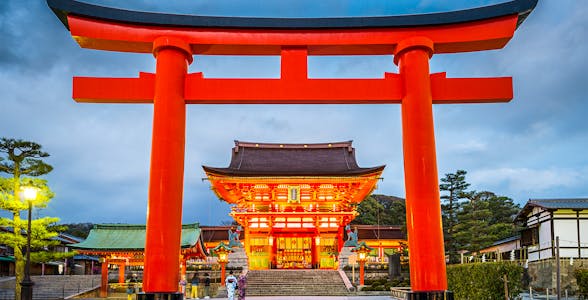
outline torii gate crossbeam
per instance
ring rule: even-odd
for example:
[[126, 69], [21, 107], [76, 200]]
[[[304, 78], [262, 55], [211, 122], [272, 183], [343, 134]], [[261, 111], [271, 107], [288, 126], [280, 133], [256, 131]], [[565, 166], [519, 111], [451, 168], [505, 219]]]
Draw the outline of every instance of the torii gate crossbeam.
[[[446, 78], [445, 73], [429, 74], [429, 59], [435, 54], [490, 50], [504, 47], [512, 37], [517, 27], [535, 7], [537, 0], [515, 0], [491, 6], [453, 12], [403, 16], [333, 18], [265, 18], [209, 17], [137, 12], [96, 6], [73, 0], [47, 0], [48, 4], [68, 29], [81, 47], [102, 50], [142, 53], [153, 53], [156, 58], [156, 74], [141, 73], [138, 78], [100, 78], [74, 77], [73, 98], [79, 102], [108, 103], [154, 103], [154, 113], [145, 261], [144, 292], [140, 299], [178, 299], [179, 258], [183, 181], [185, 130], [185, 104], [401, 104], [408, 236], [410, 254], [411, 288], [410, 299], [453, 299], [447, 287], [433, 121], [432, 104], [506, 102], [513, 98], [511, 78]], [[193, 55], [281, 55], [281, 72], [280, 79], [210, 79], [199, 73], [187, 75], [187, 66], [193, 61]], [[391, 54], [399, 68], [399, 74], [386, 73], [382, 79], [309, 79], [307, 75], [307, 56], [312, 55], [372, 55]]]

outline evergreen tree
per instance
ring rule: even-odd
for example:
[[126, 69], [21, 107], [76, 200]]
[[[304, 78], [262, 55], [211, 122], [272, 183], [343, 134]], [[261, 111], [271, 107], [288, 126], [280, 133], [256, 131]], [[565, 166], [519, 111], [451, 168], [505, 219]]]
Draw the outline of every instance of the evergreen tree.
[[64, 233], [71, 235], [75, 237], [86, 239], [89, 234], [90, 230], [93, 228], [94, 224], [90, 223], [71, 223], [69, 224], [62, 224], [62, 226], [66, 227]]
[[359, 214], [350, 224], [376, 225], [398, 225], [405, 226], [406, 214], [404, 199], [391, 196], [373, 194], [369, 196], [358, 205], [357, 210]]
[[468, 201], [462, 205], [462, 209], [458, 216], [458, 222], [456, 229], [455, 237], [458, 243], [462, 245], [462, 249], [474, 252], [490, 246], [495, 242], [516, 235], [519, 229], [513, 222], [513, 218], [520, 209], [510, 198], [496, 195], [492, 192], [487, 191], [479, 192], [473, 191], [468, 194]]
[[384, 207], [372, 196], [369, 196], [360, 203], [357, 208], [357, 212], [360, 214], [352, 221], [352, 224], [375, 225], [379, 223], [379, 214], [383, 211]]
[[458, 214], [460, 211], [462, 200], [466, 198], [467, 194], [466, 191], [470, 184], [466, 182], [465, 177], [467, 172], [463, 170], [457, 170], [456, 173], [451, 173], [445, 174], [445, 177], [441, 179], [440, 190], [448, 193], [440, 197], [443, 202], [441, 206], [442, 210], [442, 216], [444, 236], [445, 248], [446, 253], [449, 255], [449, 262], [454, 263], [459, 262], [460, 257], [458, 251], [461, 250], [461, 246], [458, 242], [455, 236], [457, 230], [456, 227], [458, 223]]
[[492, 212], [489, 208], [488, 202], [485, 199], [485, 195], [481, 193], [471, 192], [469, 195], [469, 201], [461, 205], [461, 209], [457, 216], [458, 221], [454, 228], [455, 229], [453, 238], [460, 247], [461, 250], [467, 250], [473, 252], [477, 251], [490, 245], [496, 240], [496, 237], [492, 235], [492, 231], [490, 228], [490, 221], [492, 218]]
[[373, 196], [384, 208], [384, 213], [380, 215], [380, 224], [389, 225], [399, 225], [405, 227], [406, 223], [406, 210], [405, 199], [397, 197], [378, 194], [374, 194]]
[[519, 234], [521, 227], [514, 223], [514, 219], [521, 209], [519, 205], [513, 202], [511, 198], [503, 196], [498, 196], [491, 192], [484, 192], [488, 195], [487, 199], [490, 211], [492, 212], [492, 216], [490, 223], [493, 227], [494, 234], [497, 238], [499, 240], [511, 237]]
[[[47, 174], [52, 170], [51, 166], [42, 160], [50, 155], [41, 150], [41, 145], [33, 142], [6, 138], [0, 138], [0, 173], [8, 174], [10, 177], [0, 177], [0, 208], [12, 213], [12, 219], [6, 218], [0, 218], [0, 225], [13, 229], [13, 233], [0, 233], [1, 242], [14, 249], [16, 282], [15, 299], [21, 299], [20, 287], [24, 274], [24, 267], [25, 263], [23, 253], [26, 247], [26, 239], [22, 234], [27, 227], [28, 220], [21, 220], [20, 213], [28, 209], [28, 204], [21, 200], [21, 186], [25, 185], [34, 187], [38, 190], [37, 197], [31, 202], [32, 208], [44, 208], [54, 195], [48, 186], [46, 180], [38, 178], [32, 178]], [[44, 250], [60, 242], [52, 240], [62, 228], [58, 226], [53, 226], [58, 220], [57, 218], [45, 217], [35, 220], [31, 220], [31, 261], [36, 262], [58, 259], [72, 254], [51, 253]]]

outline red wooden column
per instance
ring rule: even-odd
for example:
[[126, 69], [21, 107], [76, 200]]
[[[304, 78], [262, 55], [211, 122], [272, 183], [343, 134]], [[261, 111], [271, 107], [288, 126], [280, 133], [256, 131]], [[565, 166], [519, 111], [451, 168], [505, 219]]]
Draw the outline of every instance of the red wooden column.
[[126, 267], [125, 263], [118, 263], [118, 272], [119, 274], [118, 283], [125, 283], [125, 267]]
[[108, 259], [105, 257], [102, 263], [101, 268], [101, 285], [99, 295], [102, 298], [106, 298], [108, 295]]
[[188, 280], [187, 275], [187, 259], [185, 256], [181, 255], [180, 258], [180, 262], [181, 276], [186, 280]]
[[169, 294], [178, 292], [180, 255], [184, 162], [185, 132], [185, 117], [186, 113], [184, 97], [184, 86], [188, 65], [192, 60], [191, 50], [187, 43], [180, 39], [168, 37], [159, 37], [153, 43], [153, 53], [156, 58], [156, 77], [155, 81], [151, 163], [146, 227], [145, 268], [143, 280], [143, 286], [145, 293]]
[[431, 86], [429, 70], [429, 60], [433, 53], [433, 43], [430, 39], [423, 37], [414, 37], [402, 41], [397, 45], [394, 60], [399, 67], [399, 71], [402, 78], [404, 90], [402, 101], [402, 125], [406, 198], [407, 229], [410, 254], [410, 275], [412, 291], [416, 293], [444, 293], [447, 289], [445, 258], [438, 181], [433, 119]]

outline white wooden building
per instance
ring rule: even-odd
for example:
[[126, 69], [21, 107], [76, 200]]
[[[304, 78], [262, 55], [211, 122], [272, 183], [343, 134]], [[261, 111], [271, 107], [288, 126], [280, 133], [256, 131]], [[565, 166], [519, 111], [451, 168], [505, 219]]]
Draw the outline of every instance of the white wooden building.
[[515, 220], [525, 227], [521, 234], [521, 247], [527, 247], [529, 262], [541, 260], [555, 257], [556, 253], [555, 240], [559, 236], [560, 257], [565, 258], [588, 258], [588, 198], [577, 198], [573, 199], [530, 199], [519, 213]]

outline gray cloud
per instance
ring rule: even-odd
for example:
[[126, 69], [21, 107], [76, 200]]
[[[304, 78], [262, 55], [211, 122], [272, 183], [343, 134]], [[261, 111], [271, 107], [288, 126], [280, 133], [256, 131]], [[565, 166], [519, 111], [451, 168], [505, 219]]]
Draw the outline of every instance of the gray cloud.
[[[3, 96], [1, 102], [0, 135], [37, 141], [52, 155], [48, 160], [56, 168], [47, 178], [57, 194], [51, 205], [39, 213], [59, 217], [65, 222], [118, 222], [143, 223], [145, 219], [151, 137], [152, 107], [148, 105], [79, 104], [71, 100], [71, 76], [134, 77], [141, 71], [153, 72], [155, 63], [152, 56], [80, 49], [42, 1], [1, 1], [0, 6], [0, 87]], [[488, 190], [511, 197], [520, 203], [529, 198], [588, 196], [588, 159], [585, 151], [588, 147], [588, 126], [586, 122], [588, 87], [584, 73], [588, 67], [586, 33], [588, 11], [581, 1], [540, 1], [537, 8], [519, 29], [504, 50], [434, 56], [431, 62], [432, 72], [447, 72], [447, 77], [477, 77], [510, 76], [514, 77], [515, 99], [509, 104], [480, 104], [435, 106], [435, 117], [439, 175], [465, 168], [469, 173], [468, 179], [476, 190]], [[267, 105], [191, 105], [187, 110], [184, 221], [215, 224], [228, 219], [229, 206], [215, 198], [200, 165], [228, 166], [233, 139], [267, 142], [316, 142], [354, 140], [358, 162], [363, 166], [388, 165], [376, 192], [404, 197], [404, 185], [400, 109], [399, 105], [306, 105], [271, 106]], [[333, 11], [325, 11], [334, 1], [266, 2], [268, 9], [259, 14], [306, 14], [299, 7], [306, 5], [317, 7], [315, 14], [375, 14], [387, 12], [443, 11], [457, 7], [485, 5], [490, 1], [422, 2], [420, 7], [408, 6], [408, 1], [386, 1], [370, 0], [360, 7], [353, 1], [338, 1]], [[309, 76], [317, 78], [381, 78], [384, 72], [397, 72], [390, 56], [370, 57], [310, 57]], [[208, 57], [196, 57], [189, 72], [203, 72], [205, 77], [278, 77], [280, 70], [278, 57]], [[171, 1], [164, 10], [173, 12], [192, 11], [213, 14], [223, 11], [253, 13], [260, 2], [234, 1], [230, 7], [221, 1]], [[135, 1], [132, 5], [154, 11], [160, 10], [159, 2]]]

